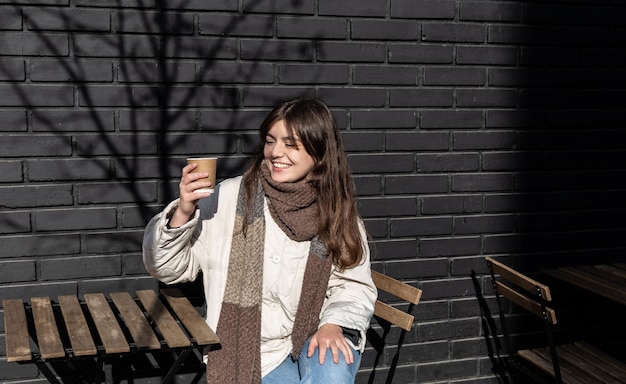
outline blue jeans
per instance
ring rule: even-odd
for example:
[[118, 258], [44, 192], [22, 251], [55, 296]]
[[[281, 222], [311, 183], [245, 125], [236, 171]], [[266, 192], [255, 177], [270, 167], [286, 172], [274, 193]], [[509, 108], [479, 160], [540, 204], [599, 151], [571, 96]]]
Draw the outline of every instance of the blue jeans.
[[351, 364], [347, 364], [342, 353], [339, 351], [339, 363], [335, 364], [332, 359], [332, 355], [330, 349], [327, 350], [324, 364], [319, 365], [319, 348], [316, 348], [315, 352], [311, 357], [307, 357], [307, 352], [310, 340], [310, 338], [304, 345], [296, 361], [292, 361], [291, 354], [284, 362], [262, 378], [262, 384], [325, 384], [329, 383], [336, 384], [353, 384], [360, 365], [361, 357], [361, 353], [353, 349], [354, 362]]

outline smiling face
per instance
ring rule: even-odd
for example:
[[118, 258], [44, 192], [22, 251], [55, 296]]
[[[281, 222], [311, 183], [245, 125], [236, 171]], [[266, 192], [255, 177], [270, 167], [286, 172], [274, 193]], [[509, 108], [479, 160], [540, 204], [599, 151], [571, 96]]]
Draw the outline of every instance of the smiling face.
[[295, 131], [290, 132], [283, 120], [277, 120], [270, 128], [265, 138], [265, 142], [263, 151], [264, 161], [270, 172], [271, 178], [276, 182], [288, 182], [293, 183], [305, 181], [307, 177], [314, 167], [315, 161], [304, 148], [300, 140]]

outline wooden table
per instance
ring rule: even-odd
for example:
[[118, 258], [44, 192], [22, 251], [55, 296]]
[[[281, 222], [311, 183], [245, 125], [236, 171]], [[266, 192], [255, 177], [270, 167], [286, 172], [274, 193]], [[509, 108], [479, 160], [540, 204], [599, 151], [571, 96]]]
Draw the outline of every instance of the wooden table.
[[140, 353], [144, 354], [164, 350], [172, 351], [177, 358], [161, 383], [170, 383], [188, 356], [196, 350], [201, 352], [206, 346], [219, 343], [218, 338], [186, 297], [177, 288], [161, 290], [161, 298], [152, 290], [141, 290], [136, 292], [136, 300], [127, 292], [110, 293], [108, 300], [103, 293], [85, 294], [83, 302], [73, 295], [58, 297], [58, 302], [53, 304], [49, 297], [32, 297], [29, 306], [20, 299], [3, 300], [7, 361], [35, 363], [51, 383], [61, 383], [48, 363], [89, 358], [96, 360], [95, 382], [101, 382], [103, 375], [106, 382], [113, 382], [112, 366], [120, 356]]
[[587, 265], [580, 266], [552, 268], [542, 269], [541, 272], [602, 296], [622, 304], [626, 304], [626, 263], [615, 263], [611, 264]]

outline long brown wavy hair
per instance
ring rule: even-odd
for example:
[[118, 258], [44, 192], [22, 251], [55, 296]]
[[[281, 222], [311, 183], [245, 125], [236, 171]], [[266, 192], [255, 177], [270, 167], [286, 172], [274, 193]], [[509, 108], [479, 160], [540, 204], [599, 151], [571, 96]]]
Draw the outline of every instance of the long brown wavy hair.
[[[364, 255], [366, 245], [359, 229], [360, 217], [356, 207], [355, 188], [348, 166], [340, 133], [331, 112], [326, 105], [317, 99], [294, 99], [280, 104], [271, 111], [259, 127], [260, 144], [249, 168], [244, 175], [244, 181], [249, 211], [258, 183], [264, 158], [263, 151], [267, 134], [275, 122], [282, 120], [290, 133], [296, 132], [306, 152], [314, 159], [315, 164], [307, 180], [316, 190], [320, 216], [318, 235], [326, 245], [335, 266], [341, 269], [350, 268], [360, 263]], [[246, 213], [244, 224], [248, 222]]]

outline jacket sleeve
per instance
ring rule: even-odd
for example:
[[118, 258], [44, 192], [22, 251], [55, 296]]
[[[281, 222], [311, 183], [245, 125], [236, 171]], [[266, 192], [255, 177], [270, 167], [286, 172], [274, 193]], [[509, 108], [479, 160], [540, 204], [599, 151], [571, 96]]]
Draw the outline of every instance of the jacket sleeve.
[[[369, 248], [367, 246], [362, 263], [355, 267], [341, 271], [334, 269], [329, 280], [328, 295], [321, 312], [320, 326], [327, 323], [331, 323], [344, 327], [358, 330], [361, 336], [359, 345], [354, 346], [363, 352], [365, 344], [366, 332], [369, 326], [374, 310], [374, 305], [377, 298], [377, 289], [371, 277], [370, 258]], [[364, 238], [366, 233], [362, 230]]]
[[197, 207], [191, 220], [181, 227], [175, 228], [168, 228], [168, 222], [178, 205], [178, 199], [169, 204], [163, 211], [155, 216], [146, 226], [143, 239], [143, 261], [146, 268], [151, 275], [162, 282], [170, 284], [195, 280], [200, 270], [199, 264], [193, 256], [193, 244], [197, 241], [198, 235], [197, 230], [200, 213]]

